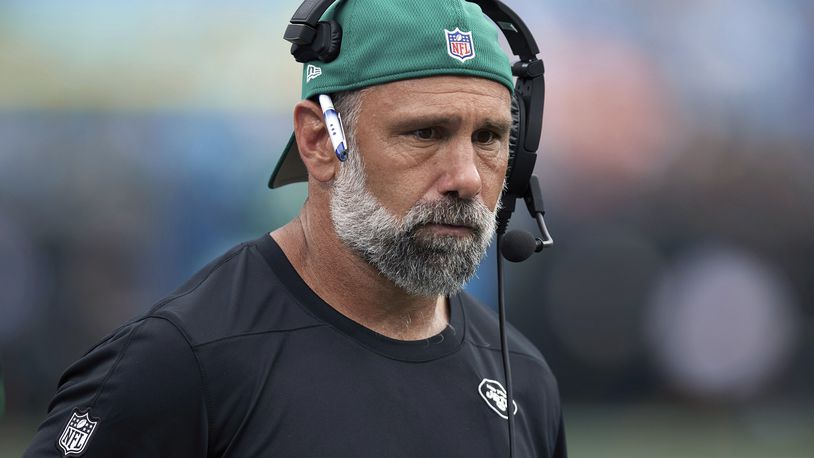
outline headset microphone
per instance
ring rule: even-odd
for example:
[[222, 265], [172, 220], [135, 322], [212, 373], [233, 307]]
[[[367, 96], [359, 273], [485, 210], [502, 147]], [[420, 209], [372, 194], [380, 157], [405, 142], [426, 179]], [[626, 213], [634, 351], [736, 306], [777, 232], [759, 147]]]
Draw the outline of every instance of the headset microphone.
[[510, 231], [502, 236], [501, 253], [504, 258], [511, 262], [521, 262], [526, 260], [533, 254], [553, 245], [553, 240], [548, 231], [544, 218], [545, 211], [543, 206], [543, 202], [538, 180], [535, 174], [530, 177], [529, 187], [527, 193], [524, 197], [528, 210], [537, 223], [540, 231], [544, 238], [542, 239], [535, 237], [527, 231], [516, 230]]
[[530, 257], [533, 253], [542, 251], [545, 246], [542, 240], [534, 237], [530, 232], [519, 230], [515, 230], [507, 232], [503, 237], [503, 243], [501, 247], [501, 253], [506, 260], [517, 263], [524, 261]]

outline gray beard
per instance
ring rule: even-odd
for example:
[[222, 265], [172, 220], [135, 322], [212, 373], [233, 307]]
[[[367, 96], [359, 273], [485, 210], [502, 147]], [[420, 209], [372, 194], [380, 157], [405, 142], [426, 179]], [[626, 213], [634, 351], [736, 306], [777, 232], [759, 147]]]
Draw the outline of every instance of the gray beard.
[[[474, 274], [487, 249], [495, 230], [495, 213], [480, 201], [449, 197], [436, 201], [418, 201], [402, 219], [390, 213], [367, 188], [364, 168], [357, 149], [351, 146], [348, 159], [342, 166], [333, 186], [330, 205], [332, 222], [339, 239], [354, 252], [400, 288], [412, 295], [432, 297], [457, 293]], [[444, 224], [470, 226], [473, 233], [463, 237], [451, 235], [434, 235], [424, 228], [428, 224]]]

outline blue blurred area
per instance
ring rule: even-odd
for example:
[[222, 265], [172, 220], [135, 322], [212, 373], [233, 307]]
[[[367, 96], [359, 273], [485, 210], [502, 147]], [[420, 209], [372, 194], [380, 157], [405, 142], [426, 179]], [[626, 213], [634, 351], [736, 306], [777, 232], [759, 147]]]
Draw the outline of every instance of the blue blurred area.
[[[555, 248], [521, 265], [507, 265], [509, 319], [540, 347], [559, 378], [574, 450], [588, 456], [804, 456], [811, 450], [814, 338], [814, 136], [814, 5], [804, 0], [508, 1], [534, 30], [546, 61], [548, 90], [543, 138], [536, 172], [542, 180]], [[306, 195], [302, 184], [269, 192], [265, 182], [291, 132], [291, 108], [299, 98], [300, 71], [280, 37], [296, 1], [7, 1], [0, 3], [0, 367], [7, 419], [27, 419], [10, 434], [17, 445], [25, 441], [44, 412], [62, 370], [118, 324], [145, 309], [229, 246], [281, 226], [296, 214]], [[495, 302], [494, 248], [467, 289], [492, 306]], [[689, 442], [694, 433], [720, 432], [704, 439], [710, 446], [668, 454], [636, 433], [644, 430], [665, 441]], [[535, 230], [522, 205], [511, 225]]]

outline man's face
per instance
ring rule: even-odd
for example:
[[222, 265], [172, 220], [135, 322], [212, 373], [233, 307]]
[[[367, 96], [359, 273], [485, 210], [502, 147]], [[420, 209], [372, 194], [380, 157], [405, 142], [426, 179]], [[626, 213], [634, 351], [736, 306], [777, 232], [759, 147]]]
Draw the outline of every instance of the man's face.
[[331, 216], [339, 238], [360, 256], [408, 293], [429, 296], [454, 293], [473, 274], [488, 245], [494, 231], [494, 214], [503, 184], [508, 156], [509, 131], [511, 126], [510, 94], [504, 86], [486, 79], [444, 76], [396, 82], [372, 88], [365, 93], [351, 146], [350, 159], [343, 165], [334, 185], [331, 200]]

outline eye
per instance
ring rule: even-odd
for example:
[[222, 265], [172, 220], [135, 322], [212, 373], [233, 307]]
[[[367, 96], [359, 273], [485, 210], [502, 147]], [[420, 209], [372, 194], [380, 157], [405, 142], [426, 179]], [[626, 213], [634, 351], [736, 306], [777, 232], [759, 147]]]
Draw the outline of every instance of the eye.
[[413, 135], [417, 138], [421, 140], [430, 140], [436, 137], [436, 130], [433, 128], [424, 128], [413, 131]]
[[477, 143], [484, 144], [490, 144], [498, 140], [499, 140], [499, 135], [492, 131], [486, 130], [481, 130], [474, 133], [473, 137], [473, 141]]

